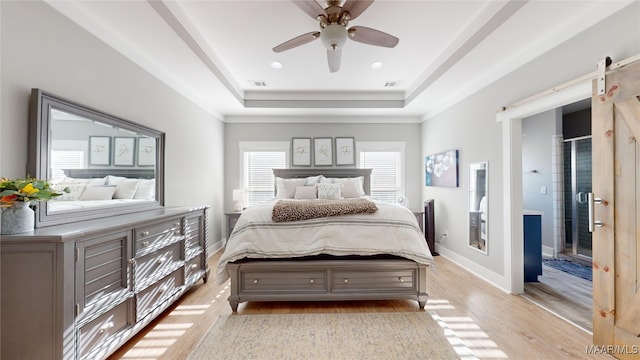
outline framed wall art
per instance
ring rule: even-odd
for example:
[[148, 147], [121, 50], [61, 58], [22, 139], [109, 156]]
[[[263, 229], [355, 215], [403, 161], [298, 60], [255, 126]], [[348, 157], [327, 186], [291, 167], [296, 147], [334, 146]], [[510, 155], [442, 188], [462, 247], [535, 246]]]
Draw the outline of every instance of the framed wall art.
[[333, 153], [332, 148], [333, 142], [331, 137], [326, 138], [314, 138], [314, 166], [333, 166]]
[[335, 151], [336, 165], [350, 165], [355, 166], [355, 141], [353, 137], [335, 137]]
[[134, 159], [135, 137], [114, 137], [113, 156], [113, 161], [114, 165], [119, 166], [134, 166]]
[[425, 174], [426, 178], [425, 183], [426, 186], [459, 187], [458, 160], [459, 150], [451, 150], [444, 152], [426, 156], [425, 161]]
[[156, 142], [154, 138], [144, 137], [139, 137], [137, 147], [137, 166], [155, 166], [156, 150]]
[[89, 136], [89, 165], [110, 165], [111, 153], [111, 137], [105, 136]]
[[311, 138], [292, 138], [291, 158], [291, 162], [292, 166], [311, 166]]

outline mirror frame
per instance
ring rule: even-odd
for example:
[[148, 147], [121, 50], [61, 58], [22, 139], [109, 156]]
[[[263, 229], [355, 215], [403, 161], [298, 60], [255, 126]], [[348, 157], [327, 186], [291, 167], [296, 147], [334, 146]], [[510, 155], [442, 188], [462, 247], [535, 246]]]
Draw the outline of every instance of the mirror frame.
[[37, 228], [83, 221], [129, 213], [158, 209], [164, 207], [164, 153], [165, 137], [164, 133], [100, 111], [60, 97], [39, 89], [32, 89], [29, 110], [29, 127], [27, 172], [29, 176], [47, 180], [51, 179], [50, 154], [52, 142], [51, 133], [51, 112], [52, 108], [123, 129], [135, 132], [141, 135], [155, 138], [156, 142], [155, 189], [155, 201], [132, 204], [125, 204], [103, 208], [85, 209], [83, 211], [49, 212], [47, 202], [41, 202], [36, 208], [35, 228]]
[[[488, 246], [489, 242], [488, 235], [488, 223], [489, 213], [488, 209], [489, 193], [489, 165], [488, 161], [481, 161], [469, 164], [469, 184], [468, 197], [469, 227], [468, 246], [484, 254], [488, 254]], [[472, 192], [471, 183], [475, 178], [473, 173], [479, 165], [484, 165], [485, 174], [484, 191], [484, 195], [486, 198], [485, 225], [484, 223], [486, 235], [483, 248], [480, 247], [482, 236], [482, 217], [480, 209], [477, 210], [472, 210], [472, 206], [475, 209], [475, 201], [472, 205]], [[474, 237], [472, 233], [476, 228], [478, 240], [477, 245], [474, 244]]]

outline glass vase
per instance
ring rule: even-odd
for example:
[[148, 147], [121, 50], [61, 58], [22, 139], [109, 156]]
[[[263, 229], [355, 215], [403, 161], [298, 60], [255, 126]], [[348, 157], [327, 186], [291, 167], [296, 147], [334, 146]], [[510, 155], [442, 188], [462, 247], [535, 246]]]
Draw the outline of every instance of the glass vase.
[[15, 202], [11, 207], [2, 208], [2, 211], [0, 215], [0, 234], [4, 235], [21, 233], [33, 231], [35, 222], [35, 218], [34, 211], [29, 206], [29, 202]]

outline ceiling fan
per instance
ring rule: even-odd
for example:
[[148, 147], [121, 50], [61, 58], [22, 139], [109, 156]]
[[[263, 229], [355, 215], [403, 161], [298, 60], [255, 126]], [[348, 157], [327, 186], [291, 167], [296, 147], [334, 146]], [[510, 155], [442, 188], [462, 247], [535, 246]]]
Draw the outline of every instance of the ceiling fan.
[[372, 4], [374, 0], [347, 0], [340, 6], [341, 0], [327, 0], [327, 5], [325, 9], [314, 0], [292, 0], [293, 3], [311, 17], [319, 21], [320, 31], [309, 32], [289, 40], [273, 48], [274, 52], [279, 53], [310, 42], [319, 38], [327, 49], [327, 55], [330, 72], [337, 72], [340, 67], [342, 47], [348, 38], [366, 44], [391, 48], [395, 47], [400, 40], [396, 37], [378, 30], [362, 26], [354, 26], [347, 29], [348, 22], [355, 19], [361, 14]]

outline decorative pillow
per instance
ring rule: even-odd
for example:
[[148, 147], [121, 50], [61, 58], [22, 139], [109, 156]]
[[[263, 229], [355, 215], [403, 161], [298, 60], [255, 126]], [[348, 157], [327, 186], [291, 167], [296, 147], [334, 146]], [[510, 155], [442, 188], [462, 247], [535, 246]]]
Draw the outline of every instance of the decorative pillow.
[[339, 199], [343, 199], [341, 192], [342, 184], [333, 184], [321, 183], [316, 185], [318, 193], [317, 195], [319, 199], [329, 199], [334, 200]]
[[305, 178], [287, 179], [276, 177], [276, 198], [286, 198], [293, 199], [295, 195], [296, 187], [299, 186], [304, 186], [306, 180]]
[[151, 200], [155, 199], [155, 179], [143, 179], [139, 180], [137, 188], [135, 193], [133, 197], [135, 199], [140, 199]]
[[117, 183], [119, 182], [126, 179], [126, 177], [122, 177], [110, 175], [107, 175], [106, 178], [106, 183], [102, 185], [109, 185], [111, 186], [119, 184]]
[[317, 176], [313, 176], [307, 177], [304, 185], [307, 186], [311, 186], [315, 185], [320, 182], [321, 179], [325, 177], [323, 175], [319, 175]]
[[113, 195], [113, 199], [132, 199], [136, 192], [140, 180], [134, 179], [124, 179], [117, 182], [115, 193]]
[[90, 186], [102, 186], [106, 184], [106, 177], [98, 178], [79, 178], [65, 177], [63, 181], [61, 182], [68, 183], [84, 184]]
[[85, 190], [80, 197], [79, 200], [111, 200], [116, 190], [116, 186], [97, 186], [93, 187], [86, 187]]
[[316, 199], [317, 197], [317, 189], [315, 185], [313, 186], [297, 186], [296, 189], [294, 197], [296, 199]]
[[[52, 189], [58, 192], [62, 192], [62, 195], [54, 198], [54, 200], [60, 200], [64, 201], [73, 200], [78, 200], [84, 191], [88, 184], [81, 183], [67, 182], [61, 182], [52, 186]], [[71, 191], [68, 193], [63, 192], [66, 187]]]
[[332, 178], [327, 178], [323, 176], [320, 179], [319, 183], [334, 183], [334, 179]]
[[364, 196], [365, 192], [363, 187], [364, 177], [356, 177], [354, 178], [338, 178], [334, 179], [334, 183], [339, 183], [343, 184], [342, 191], [342, 196], [345, 198], [352, 198]]

